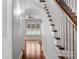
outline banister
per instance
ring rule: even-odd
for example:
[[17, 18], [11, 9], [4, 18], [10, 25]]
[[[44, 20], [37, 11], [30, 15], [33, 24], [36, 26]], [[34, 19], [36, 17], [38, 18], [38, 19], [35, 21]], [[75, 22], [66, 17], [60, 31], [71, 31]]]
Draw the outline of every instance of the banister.
[[56, 2], [64, 12], [71, 20], [69, 20], [77, 30], [77, 16], [75, 16], [71, 11], [70, 13], [70, 9], [66, 8], [67, 7], [64, 2], [63, 2], [60, 0], [55, 0]]

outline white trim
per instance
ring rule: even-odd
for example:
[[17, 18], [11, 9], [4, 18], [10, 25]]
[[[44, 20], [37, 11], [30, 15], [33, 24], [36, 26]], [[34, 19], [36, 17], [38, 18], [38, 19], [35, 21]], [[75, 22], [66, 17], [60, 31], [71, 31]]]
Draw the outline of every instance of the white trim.
[[23, 49], [20, 53], [20, 54], [18, 58], [19, 59], [21, 59], [23, 54]]

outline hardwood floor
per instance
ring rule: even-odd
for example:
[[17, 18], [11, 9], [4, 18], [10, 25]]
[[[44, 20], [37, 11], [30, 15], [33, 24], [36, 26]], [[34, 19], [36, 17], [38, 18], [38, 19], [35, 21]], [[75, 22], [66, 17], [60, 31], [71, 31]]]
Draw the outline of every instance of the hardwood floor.
[[25, 49], [23, 50], [23, 54], [21, 59], [45, 59], [45, 56], [44, 56], [41, 44], [39, 41], [26, 41], [25, 44]]

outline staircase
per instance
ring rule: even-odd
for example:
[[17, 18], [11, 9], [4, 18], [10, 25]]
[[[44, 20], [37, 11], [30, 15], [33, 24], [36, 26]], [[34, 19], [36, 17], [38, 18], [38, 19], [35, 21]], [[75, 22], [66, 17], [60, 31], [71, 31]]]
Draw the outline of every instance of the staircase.
[[[56, 48], [58, 48], [58, 52], [61, 52], [59, 53], [58, 54], [59, 59], [76, 59], [76, 53], [77, 53], [75, 48], [76, 44], [75, 41], [76, 43], [77, 37], [76, 39], [77, 29], [77, 12], [76, 8], [77, 10], [76, 5], [77, 7], [76, 3], [77, 5], [77, 0], [56, 0], [52, 1], [55, 2], [57, 6], [57, 9], [58, 8], [55, 13], [55, 16], [54, 13], [52, 17], [51, 12], [49, 9], [49, 8], [48, 4], [49, 6], [50, 2], [49, 5], [47, 0], [46, 1], [42, 3], [44, 3], [43, 6], [44, 4], [44, 9], [46, 12], [46, 14], [49, 20], [48, 20], [50, 23], [51, 28], [52, 26], [52, 32], [54, 32], [54, 37], [56, 40], [55, 39], [56, 43], [56, 45], [55, 43]], [[51, 7], [52, 12], [53, 10]], [[56, 7], [55, 5], [55, 7], [52, 7], [55, 8]], [[58, 18], [59, 17], [61, 18]]]

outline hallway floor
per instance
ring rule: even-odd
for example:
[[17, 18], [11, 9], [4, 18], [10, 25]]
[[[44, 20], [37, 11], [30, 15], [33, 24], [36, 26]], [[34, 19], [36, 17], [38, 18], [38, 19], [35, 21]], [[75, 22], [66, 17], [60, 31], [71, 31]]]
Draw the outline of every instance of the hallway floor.
[[39, 41], [26, 41], [25, 44], [25, 49], [23, 51], [22, 59], [45, 59], [45, 57], [43, 53], [41, 45]]

